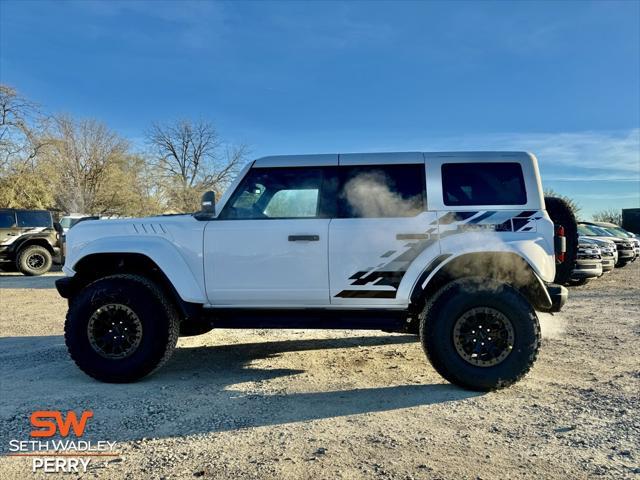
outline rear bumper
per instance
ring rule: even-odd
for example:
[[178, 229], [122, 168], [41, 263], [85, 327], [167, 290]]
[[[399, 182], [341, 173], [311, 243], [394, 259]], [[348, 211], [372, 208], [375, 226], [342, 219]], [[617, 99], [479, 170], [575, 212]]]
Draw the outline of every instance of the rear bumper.
[[568, 298], [568, 289], [564, 286], [551, 283], [546, 284], [547, 293], [550, 295], [552, 305], [549, 311], [552, 312], [558, 312], [562, 309], [566, 302]]

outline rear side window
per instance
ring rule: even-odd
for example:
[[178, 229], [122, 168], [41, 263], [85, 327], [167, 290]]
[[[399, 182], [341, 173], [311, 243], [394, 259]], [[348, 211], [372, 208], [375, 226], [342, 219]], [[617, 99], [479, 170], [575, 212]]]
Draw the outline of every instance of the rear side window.
[[337, 200], [337, 218], [374, 218], [397, 217], [412, 217], [425, 210], [425, 164], [400, 164], [398, 165], [381, 165], [349, 166], [339, 167], [339, 182]]
[[46, 211], [17, 211], [16, 214], [18, 227], [51, 227], [52, 225], [51, 214]]
[[442, 165], [443, 199], [445, 205], [452, 206], [483, 205], [523, 205], [527, 203], [526, 192], [521, 165], [517, 163], [504, 163], [451, 163]]
[[10, 228], [15, 226], [15, 215], [13, 211], [0, 211], [0, 228]]

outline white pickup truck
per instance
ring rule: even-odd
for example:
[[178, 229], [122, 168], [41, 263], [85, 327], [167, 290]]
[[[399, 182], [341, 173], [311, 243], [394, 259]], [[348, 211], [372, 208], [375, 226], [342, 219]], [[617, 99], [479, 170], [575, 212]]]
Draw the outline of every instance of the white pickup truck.
[[174, 216], [87, 222], [68, 231], [64, 277], [56, 282], [59, 293], [70, 301], [64, 335], [72, 358], [85, 373], [106, 382], [131, 382], [153, 372], [170, 357], [179, 335], [202, 334], [214, 328], [304, 328], [369, 329], [417, 333], [434, 368], [448, 380], [468, 389], [489, 390], [511, 385], [531, 369], [541, 341], [536, 311], [558, 312], [566, 300], [568, 290], [553, 283], [557, 264], [564, 254], [562, 229], [557, 229], [546, 212], [536, 157], [525, 152], [435, 153], [391, 153], [273, 156], [258, 159], [246, 166], [216, 205], [211, 192], [205, 194], [202, 212]]

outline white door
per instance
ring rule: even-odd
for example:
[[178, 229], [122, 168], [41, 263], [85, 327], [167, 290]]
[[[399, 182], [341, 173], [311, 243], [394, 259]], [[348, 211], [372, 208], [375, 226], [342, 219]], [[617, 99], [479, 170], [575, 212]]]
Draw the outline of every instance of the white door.
[[331, 303], [335, 305], [397, 305], [407, 301], [396, 297], [398, 287], [406, 271], [414, 258], [426, 249], [432, 249], [435, 257], [439, 252], [438, 229], [435, 213], [426, 212], [425, 163], [385, 165], [360, 165], [342, 166], [342, 156], [339, 170], [337, 217], [330, 223], [329, 251], [330, 287]]
[[312, 167], [284, 168], [257, 168], [253, 167], [242, 181], [225, 206], [218, 219], [210, 221], [205, 230], [204, 245], [205, 279], [207, 293], [210, 303], [217, 305], [254, 306], [329, 305], [328, 266], [328, 233], [329, 221], [322, 212], [320, 191], [324, 174], [322, 168]]

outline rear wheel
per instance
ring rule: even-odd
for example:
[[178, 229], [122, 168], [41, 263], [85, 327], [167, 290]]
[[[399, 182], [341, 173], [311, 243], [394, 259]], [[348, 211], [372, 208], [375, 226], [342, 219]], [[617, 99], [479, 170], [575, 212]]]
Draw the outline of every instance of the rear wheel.
[[577, 222], [573, 211], [565, 200], [555, 197], [545, 197], [545, 202], [546, 210], [554, 224], [556, 228], [561, 225], [564, 229], [566, 241], [566, 251], [564, 261], [560, 263], [556, 263], [556, 274], [553, 282], [560, 284], [566, 284], [569, 280], [576, 261], [578, 241]]
[[37, 276], [46, 273], [51, 269], [52, 263], [52, 255], [47, 249], [39, 245], [32, 245], [26, 247], [19, 251], [17, 258], [16, 265], [19, 271], [25, 275], [32, 276]]
[[175, 309], [157, 286], [144, 277], [133, 275], [114, 275], [97, 280], [86, 287], [72, 301], [65, 324], [65, 341], [72, 358], [82, 371], [99, 380], [118, 383], [135, 381], [153, 372], [168, 360], [176, 346], [179, 329], [179, 318]]
[[451, 283], [442, 288], [425, 308], [420, 319], [420, 337], [424, 350], [435, 369], [446, 379], [452, 383], [471, 390], [487, 391], [506, 387], [516, 382], [528, 372], [536, 358], [540, 341], [540, 332], [538, 320], [534, 310], [529, 303], [517, 290], [506, 284], [477, 279], [462, 279]]

